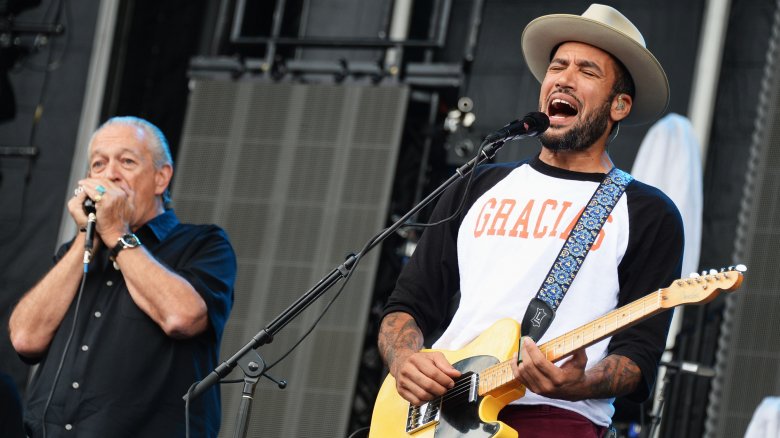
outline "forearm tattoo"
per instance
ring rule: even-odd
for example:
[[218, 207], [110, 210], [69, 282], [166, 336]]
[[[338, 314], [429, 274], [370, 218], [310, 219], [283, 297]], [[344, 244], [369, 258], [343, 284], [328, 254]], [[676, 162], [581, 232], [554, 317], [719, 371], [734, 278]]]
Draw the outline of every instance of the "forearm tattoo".
[[634, 391], [639, 383], [642, 375], [639, 368], [633, 361], [626, 357], [617, 355], [608, 356], [587, 372], [588, 379], [591, 383], [588, 398], [607, 398], [625, 395]]
[[380, 353], [387, 366], [391, 367], [398, 353], [405, 350], [418, 351], [423, 347], [423, 336], [419, 328], [414, 320], [410, 315], [403, 313], [391, 313], [382, 320], [378, 340], [378, 345]]

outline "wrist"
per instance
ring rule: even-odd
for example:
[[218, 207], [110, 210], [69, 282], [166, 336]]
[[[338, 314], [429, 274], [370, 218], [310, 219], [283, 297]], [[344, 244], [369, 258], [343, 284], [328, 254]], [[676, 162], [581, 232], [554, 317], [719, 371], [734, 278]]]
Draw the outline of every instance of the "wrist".
[[392, 354], [388, 361], [388, 369], [393, 376], [397, 376], [397, 371], [411, 355], [416, 352], [408, 349], [401, 349]]
[[105, 243], [108, 248], [113, 248], [117, 243], [121, 237], [126, 235], [132, 233], [128, 228], [122, 228], [116, 229], [112, 228], [112, 229], [101, 231], [100, 234], [101, 238]]
[[135, 234], [131, 233], [126, 233], [118, 238], [115, 244], [109, 248], [109, 259], [115, 262], [118, 255], [121, 252], [133, 249], [141, 246], [142, 244], [139, 238]]

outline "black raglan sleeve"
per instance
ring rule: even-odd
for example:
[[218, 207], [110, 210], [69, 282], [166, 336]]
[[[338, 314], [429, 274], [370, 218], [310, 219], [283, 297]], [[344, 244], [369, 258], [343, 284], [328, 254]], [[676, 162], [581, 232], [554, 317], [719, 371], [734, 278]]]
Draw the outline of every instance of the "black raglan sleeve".
[[[478, 198], [515, 168], [526, 162], [504, 163], [481, 166], [478, 170], [470, 187], [466, 187], [467, 178], [461, 179], [442, 194], [431, 215], [429, 222], [433, 223], [448, 217], [459, 211], [454, 219], [426, 229], [423, 233], [412, 256], [399, 275], [396, 286], [384, 308], [383, 317], [389, 313], [401, 311], [411, 315], [426, 337], [438, 329], [442, 323], [449, 315], [450, 301], [459, 289], [459, 272], [457, 248], [458, 230], [465, 214]], [[458, 207], [463, 203], [462, 210]]]
[[[460, 219], [456, 219], [425, 229], [413, 253], [399, 275], [395, 288], [389, 297], [384, 309], [384, 316], [393, 312], [405, 312], [413, 317], [425, 336], [438, 328], [447, 315], [448, 304], [458, 289], [459, 277], [457, 254], [457, 235]], [[458, 183], [442, 194], [428, 221], [432, 223], [448, 217], [456, 211], [462, 194]]]
[[[659, 190], [635, 180], [626, 190], [629, 215], [629, 240], [627, 250], [618, 268], [620, 287], [618, 306], [623, 306], [661, 288], [667, 287], [680, 276], [684, 242], [683, 224], [679, 211], [670, 199]], [[666, 311], [613, 336], [608, 347], [608, 353], [628, 357], [641, 369], [642, 379], [636, 390], [629, 395], [629, 399], [640, 402], [648, 398], [655, 382], [658, 364], [665, 347], [672, 311]]]

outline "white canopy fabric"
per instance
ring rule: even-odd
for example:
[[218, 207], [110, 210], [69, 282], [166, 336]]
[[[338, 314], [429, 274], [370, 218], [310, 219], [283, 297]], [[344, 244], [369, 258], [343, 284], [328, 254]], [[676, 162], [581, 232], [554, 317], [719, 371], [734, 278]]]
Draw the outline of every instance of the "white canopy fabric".
[[690, 121], [685, 117], [678, 114], [670, 113], [654, 124], [646, 135], [637, 154], [631, 173], [637, 179], [658, 188], [671, 198], [680, 211], [684, 223], [685, 241], [682, 271], [684, 275], [698, 271], [701, 241], [703, 200], [702, 164], [699, 144]]
[[745, 438], [780, 438], [780, 397], [766, 397], [756, 409], [749, 424], [745, 434]]

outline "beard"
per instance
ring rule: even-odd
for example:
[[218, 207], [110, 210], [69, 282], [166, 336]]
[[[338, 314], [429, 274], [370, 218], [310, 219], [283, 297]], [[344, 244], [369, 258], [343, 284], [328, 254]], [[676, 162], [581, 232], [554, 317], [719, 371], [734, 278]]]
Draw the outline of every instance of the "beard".
[[[561, 134], [556, 134], [547, 129], [539, 138], [543, 146], [553, 151], [584, 151], [591, 147], [604, 133], [608, 125], [611, 101], [607, 100], [602, 106], [598, 108], [586, 118], [579, 120], [568, 132]], [[551, 124], [551, 128], [558, 127]]]

